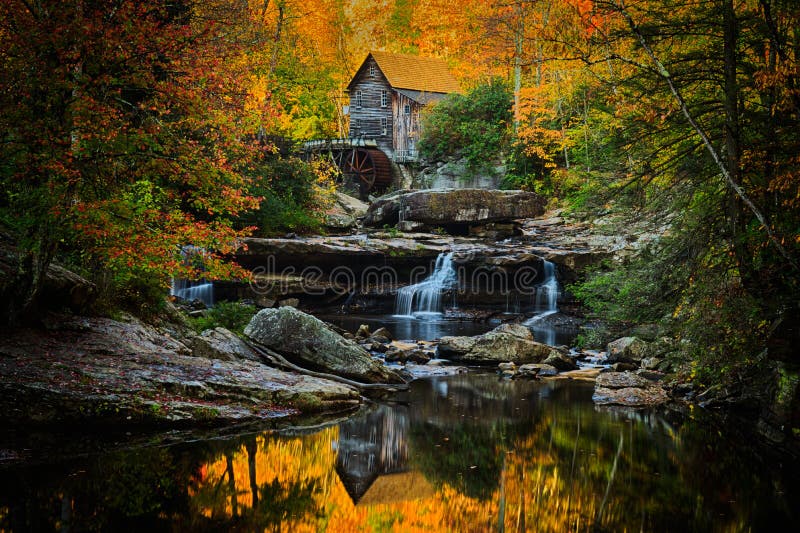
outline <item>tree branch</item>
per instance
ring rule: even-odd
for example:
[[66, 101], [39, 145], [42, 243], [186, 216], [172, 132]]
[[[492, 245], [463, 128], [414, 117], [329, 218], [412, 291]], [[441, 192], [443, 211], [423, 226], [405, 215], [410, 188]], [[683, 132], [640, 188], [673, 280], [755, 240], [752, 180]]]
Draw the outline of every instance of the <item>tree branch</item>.
[[791, 256], [776, 236], [762, 212], [749, 197], [742, 187], [734, 180], [718, 152], [703, 129], [696, 121], [691, 113], [681, 92], [674, 82], [668, 70], [658, 58], [635, 22], [627, 11], [622, 0], [616, 5], [619, 11], [626, 21], [631, 31], [655, 66], [660, 77], [666, 81], [672, 94], [678, 103], [684, 115], [691, 126], [700, 137], [727, 184], [750, 210], [762, 225], [770, 241], [780, 254], [791, 266], [795, 270], [800, 272], [800, 266]]
[[303, 368], [290, 362], [281, 355], [251, 339], [246, 339], [245, 343], [249, 345], [252, 349], [262, 357], [279, 367], [310, 376], [337, 382], [356, 388], [361, 391], [371, 390], [394, 391], [401, 391], [409, 389], [407, 384], [377, 384], [373, 383], [369, 384], [358, 382], [332, 374], [317, 372]]

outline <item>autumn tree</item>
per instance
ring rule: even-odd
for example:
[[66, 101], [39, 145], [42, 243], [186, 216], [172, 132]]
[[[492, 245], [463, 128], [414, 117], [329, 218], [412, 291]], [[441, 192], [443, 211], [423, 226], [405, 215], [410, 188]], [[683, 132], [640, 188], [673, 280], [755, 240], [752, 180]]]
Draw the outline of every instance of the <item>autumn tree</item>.
[[100, 282], [135, 295], [139, 286], [163, 285], [169, 275], [200, 276], [199, 267], [181, 261], [181, 246], [189, 243], [208, 251], [202, 269], [210, 277], [239, 275], [239, 271], [221, 258], [235, 248], [242, 232], [232, 230], [230, 216], [255, 204], [246, 193], [246, 169], [254, 157], [242, 134], [252, 129], [263, 109], [244, 110], [246, 92], [240, 84], [242, 72], [236, 70], [243, 44], [237, 37], [246, 10], [230, 2], [79, 0], [30, 2], [9, 0], [0, 5], [0, 120], [2, 127], [0, 217], [19, 239], [20, 267], [4, 298], [4, 315], [13, 319], [34, 312], [45, 272], [57, 253], [69, 258]]
[[[618, 125], [617, 148], [625, 165], [619, 167], [617, 192], [640, 187], [646, 201], [637, 205], [636, 216], [657, 214], [670, 223], [670, 231], [645, 260], [635, 261], [620, 269], [591, 277], [582, 295], [590, 302], [617, 301], [618, 319], [661, 321], [690, 343], [698, 380], [742, 385], [755, 374], [797, 375], [798, 363], [794, 348], [800, 340], [800, 257], [798, 188], [800, 167], [800, 102], [797, 84], [800, 10], [793, 3], [774, 1], [630, 3], [616, 0], [595, 2], [596, 12], [606, 25], [595, 32], [585, 58], [588, 66], [606, 65], [616, 73], [607, 96], [614, 106], [614, 119]], [[792, 379], [775, 379], [779, 392], [773, 400], [781, 406], [778, 426], [798, 426], [797, 391], [780, 389]], [[657, 317], [647, 310], [661, 310]]]

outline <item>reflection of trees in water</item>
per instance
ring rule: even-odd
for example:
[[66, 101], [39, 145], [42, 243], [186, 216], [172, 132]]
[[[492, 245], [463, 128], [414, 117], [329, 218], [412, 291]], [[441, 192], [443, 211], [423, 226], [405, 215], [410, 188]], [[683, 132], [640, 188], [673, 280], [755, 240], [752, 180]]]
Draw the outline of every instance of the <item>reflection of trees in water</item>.
[[21, 470], [0, 472], [0, 531], [49, 531], [63, 529], [102, 531], [139, 529], [168, 529], [171, 513], [187, 513], [189, 503], [185, 488], [189, 482], [193, 469], [203, 457], [172, 454], [171, 450], [162, 447], [131, 451], [114, 452], [93, 460], [83, 460], [63, 465], [32, 466]]
[[[361, 528], [445, 530], [571, 531], [582, 530], [767, 529], [768, 524], [789, 527], [796, 521], [797, 481], [790, 464], [746, 454], [741, 447], [746, 437], [725, 427], [689, 420], [676, 429], [654, 414], [598, 410], [583, 397], [592, 392], [577, 386], [502, 382], [491, 376], [414, 382], [409, 406], [375, 406], [340, 426], [293, 439], [267, 433], [183, 446], [112, 453], [66, 465], [4, 470], [0, 493], [0, 529], [19, 531], [52, 530], [68, 525], [74, 530], [163, 530], [220, 531], [282, 530], [293, 531], [353, 531]], [[372, 480], [363, 493], [355, 498], [346, 476]], [[357, 454], [371, 450], [374, 460], [362, 463]]]
[[325, 490], [335, 478], [330, 463], [319, 464], [319, 460], [330, 453], [331, 434], [324, 432], [304, 439], [283, 439], [265, 434], [246, 437], [223, 450], [211, 461], [203, 465], [195, 482], [188, 487], [193, 511], [188, 527], [194, 530], [281, 530], [289, 524], [306, 523], [312, 524], [323, 514]]
[[411, 419], [410, 443], [412, 464], [438, 487], [446, 483], [468, 496], [480, 500], [490, 499], [499, 486], [504, 455], [513, 442], [535, 431], [538, 417], [536, 386], [533, 382], [512, 382], [493, 375], [479, 376], [458, 376], [446, 379], [415, 382], [417, 393]]

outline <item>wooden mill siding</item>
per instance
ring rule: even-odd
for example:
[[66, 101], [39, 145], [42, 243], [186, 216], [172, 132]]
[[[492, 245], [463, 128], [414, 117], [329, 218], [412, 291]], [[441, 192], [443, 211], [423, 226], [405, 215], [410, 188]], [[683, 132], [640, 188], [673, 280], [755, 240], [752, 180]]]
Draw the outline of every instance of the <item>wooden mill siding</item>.
[[[350, 138], [357, 138], [374, 139], [380, 148], [391, 155], [393, 147], [392, 142], [393, 121], [392, 112], [393, 89], [372, 58], [369, 58], [366, 64], [361, 69], [351, 84], [350, 93]], [[382, 91], [387, 91], [387, 106], [382, 108]], [[382, 119], [386, 119], [387, 129], [385, 136], [382, 130]], [[369, 68], [370, 62], [375, 68], [375, 76], [371, 77]], [[357, 92], [361, 91], [361, 105], [359, 106], [357, 100]]]
[[408, 154], [416, 151], [419, 137], [419, 120], [421, 105], [405, 95], [400, 93], [395, 93], [395, 98], [393, 98], [393, 113], [395, 120], [395, 125], [393, 139], [395, 153]]

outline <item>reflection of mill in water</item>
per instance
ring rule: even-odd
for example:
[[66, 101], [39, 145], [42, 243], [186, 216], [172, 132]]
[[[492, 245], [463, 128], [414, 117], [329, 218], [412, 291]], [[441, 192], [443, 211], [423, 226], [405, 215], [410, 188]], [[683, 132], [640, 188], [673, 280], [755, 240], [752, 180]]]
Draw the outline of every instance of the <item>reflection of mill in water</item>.
[[409, 416], [406, 408], [396, 406], [392, 407], [380, 405], [365, 416], [348, 420], [340, 424], [336, 466], [336, 471], [353, 502], [367, 504], [382, 503], [385, 499], [397, 500], [398, 485], [402, 485], [401, 493], [409, 499], [431, 495], [433, 490], [420, 474], [407, 471]]

